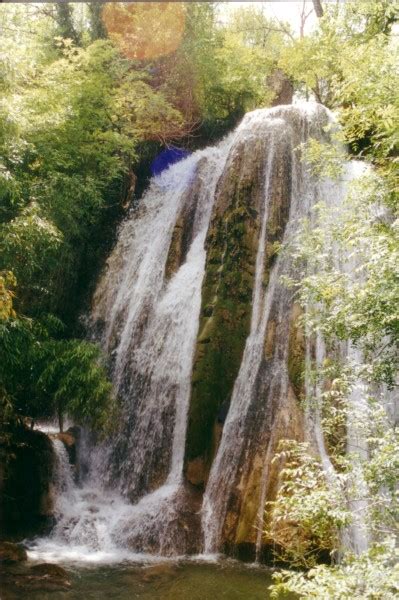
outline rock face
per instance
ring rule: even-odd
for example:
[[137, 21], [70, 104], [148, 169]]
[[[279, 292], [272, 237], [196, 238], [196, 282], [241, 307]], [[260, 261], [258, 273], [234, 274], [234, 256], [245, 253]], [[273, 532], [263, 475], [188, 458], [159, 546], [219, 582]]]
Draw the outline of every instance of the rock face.
[[287, 76], [278, 68], [268, 79], [268, 84], [273, 91], [275, 95], [274, 100], [273, 98], [272, 106], [277, 106], [282, 105], [291, 104], [293, 100], [294, 90], [293, 84]]
[[263, 140], [259, 139], [250, 149], [242, 140], [233, 148], [217, 188], [212, 218], [208, 232], [206, 243], [207, 255], [202, 293], [202, 305], [197, 346], [195, 353], [186, 450], [187, 472], [192, 471], [194, 462], [201, 468], [202, 476], [198, 473], [195, 483], [204, 483], [215, 451], [214, 425], [221, 412], [227, 412], [231, 393], [241, 360], [246, 338], [249, 332], [253, 277], [262, 200], [262, 171], [256, 159], [265, 151]]
[[2, 532], [6, 535], [10, 533], [16, 534], [29, 532], [33, 533], [43, 528], [51, 518], [53, 505], [52, 490], [52, 480], [55, 457], [50, 439], [44, 434], [38, 431], [20, 428], [12, 435], [12, 443], [8, 450], [8, 456], [4, 468], [0, 474], [0, 519]]

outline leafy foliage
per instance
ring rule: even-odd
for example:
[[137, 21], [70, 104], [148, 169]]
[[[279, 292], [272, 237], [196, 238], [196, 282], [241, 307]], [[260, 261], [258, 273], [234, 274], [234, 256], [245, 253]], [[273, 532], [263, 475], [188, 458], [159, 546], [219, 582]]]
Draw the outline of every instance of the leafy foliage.
[[105, 366], [98, 347], [94, 344], [85, 341], [60, 339], [63, 333], [63, 324], [52, 315], [42, 315], [40, 321], [18, 317], [12, 309], [8, 299], [0, 321], [0, 349], [3, 359], [0, 366], [0, 388], [4, 399], [1, 417], [3, 425], [10, 425], [16, 417], [22, 418], [58, 417], [61, 424], [65, 414], [71, 415], [79, 422], [88, 424], [100, 430], [105, 429], [114, 410], [114, 401]]
[[[331, 350], [348, 342], [365, 356], [361, 371], [337, 361], [321, 364], [312, 376], [321, 384], [320, 418], [327, 449], [336, 472], [335, 484], [331, 485], [311, 447], [287, 442], [276, 459], [281, 462], [281, 486], [274, 503], [269, 504], [269, 535], [278, 542], [284, 559], [297, 566], [313, 567], [308, 573], [294, 572], [278, 574], [273, 595], [293, 591], [304, 598], [393, 598], [398, 592], [391, 567], [396, 556], [389, 536], [397, 532], [397, 477], [399, 448], [396, 431], [391, 427], [389, 397], [397, 382], [399, 318], [399, 251], [397, 209], [398, 97], [397, 40], [391, 29], [398, 19], [398, 1], [325, 3], [324, 15], [314, 33], [297, 38], [288, 26], [270, 19], [257, 9], [238, 10], [230, 20], [219, 19], [216, 3], [137, 3], [129, 7], [116, 3], [83, 5], [80, 20], [73, 4], [1, 4], [0, 129], [0, 396], [1, 421], [9, 427], [31, 417], [69, 414], [100, 429], [110, 422], [116, 406], [98, 346], [73, 338], [72, 325], [81, 307], [80, 293], [106, 244], [107, 226], [122, 216], [128, 178], [149, 149], [188, 137], [198, 128], [209, 138], [221, 135], [248, 110], [269, 105], [273, 98], [268, 79], [278, 69], [293, 81], [298, 92], [317, 99], [337, 111], [343, 132], [334, 146], [312, 141], [303, 149], [315, 177], [342, 177], [342, 141], [360, 158], [367, 158], [376, 167], [357, 184], [339, 211], [320, 204], [291, 250], [298, 264], [297, 280], [291, 281], [306, 312], [306, 326], [311, 335], [322, 335]], [[379, 543], [358, 559], [347, 555], [339, 567], [314, 566], [322, 552], [334, 554], [340, 547], [340, 533], [349, 523], [347, 493], [356, 475], [350, 457], [345, 457], [349, 397], [359, 377], [377, 392], [363, 398], [364, 413], [358, 425], [368, 446], [368, 458], [359, 462], [368, 495], [366, 523]], [[9, 439], [2, 429], [0, 439]]]
[[232, 123], [248, 109], [268, 102], [267, 74], [275, 67], [282, 38], [275, 31], [270, 39], [251, 36], [250, 31], [271, 24], [257, 11], [238, 13], [233, 23], [218, 24], [214, 3], [189, 3], [111, 4], [86, 3], [78, 9], [75, 4], [5, 5], [0, 6], [1, 52], [5, 59], [1, 66], [0, 137], [0, 219], [1, 321], [0, 341], [5, 357], [1, 367], [1, 383], [8, 409], [11, 405], [16, 417], [70, 414], [102, 427], [105, 415], [109, 416], [112, 399], [104, 365], [96, 346], [71, 338], [77, 313], [81, 310], [81, 288], [86, 288], [107, 246], [104, 242], [111, 224], [121, 217], [133, 171], [151, 144], [163, 145], [186, 136], [199, 121]]
[[[293, 286], [304, 309], [304, 325], [310, 336], [321, 336], [326, 343], [330, 359], [314, 366], [305, 376], [318, 381], [319, 397], [308, 397], [304, 404], [320, 415], [321, 430], [331, 463], [328, 480], [311, 447], [305, 453], [302, 445], [294, 442], [284, 470], [281, 490], [268, 508], [270, 514], [269, 529], [276, 532], [285, 560], [293, 564], [312, 568], [306, 572], [284, 571], [276, 574], [271, 597], [277, 598], [293, 592], [304, 598], [394, 598], [398, 594], [395, 545], [399, 510], [397, 490], [399, 441], [393, 418], [398, 371], [399, 243], [397, 221], [397, 101], [397, 40], [390, 30], [398, 15], [398, 4], [382, 1], [371, 3], [361, 1], [356, 3], [325, 4], [325, 15], [314, 33], [293, 42], [283, 53], [279, 63], [294, 79], [302, 90], [311, 89], [317, 99], [336, 109], [343, 130], [333, 133], [334, 144], [327, 144], [312, 140], [302, 149], [314, 177], [338, 179], [346, 176], [342, 143], [348, 144], [353, 154], [370, 159], [375, 169], [353, 165], [353, 170], [364, 173], [352, 186], [342, 206], [328, 206], [321, 201], [310, 219], [304, 222], [301, 233], [289, 249], [297, 265], [295, 280], [286, 282]], [[371, 538], [370, 550], [354, 557], [343, 542], [345, 530], [355, 519], [361, 522]], [[315, 565], [308, 561], [309, 547], [329, 549], [332, 557], [341, 556], [338, 566]], [[347, 345], [363, 358], [360, 364], [339, 359], [342, 345]], [[354, 448], [348, 453], [348, 431], [361, 439], [365, 450]], [[291, 531], [279, 539], [278, 521], [291, 525]], [[357, 409], [350, 401], [352, 394], [357, 394]], [[319, 505], [327, 514], [317, 512]], [[292, 530], [301, 534], [293, 537]]]
[[392, 537], [383, 544], [377, 545], [359, 557], [349, 556], [338, 566], [330, 567], [320, 565], [312, 568], [306, 574], [292, 571], [283, 571], [274, 575], [275, 584], [271, 588], [271, 599], [285, 598], [287, 593], [293, 592], [303, 598], [323, 600], [337, 599], [342, 600], [393, 600], [398, 597], [399, 590], [398, 579], [399, 575], [398, 554], [394, 539]]
[[374, 2], [359, 0], [358, 2], [326, 3], [324, 16], [314, 33], [294, 41], [283, 50], [279, 65], [300, 85], [311, 90], [317, 100], [333, 108], [339, 108], [338, 114], [343, 127], [343, 138], [357, 155], [365, 156], [383, 169], [393, 193], [398, 172], [396, 156], [398, 151], [398, 139], [397, 116], [399, 108], [398, 101], [398, 72], [396, 67], [398, 58], [398, 46], [396, 36], [390, 34], [392, 26], [398, 19], [399, 7], [397, 1], [381, 0]]
[[294, 566], [309, 567], [314, 566], [323, 554], [335, 552], [339, 546], [339, 531], [350, 521], [350, 517], [343, 492], [345, 480], [345, 475], [337, 477], [332, 488], [319, 460], [315, 458], [307, 444], [287, 440], [280, 443], [280, 450], [272, 460], [281, 464], [279, 489], [275, 501], [268, 503], [266, 511], [270, 510], [269, 523], [266, 534], [276, 545], [280, 559]]

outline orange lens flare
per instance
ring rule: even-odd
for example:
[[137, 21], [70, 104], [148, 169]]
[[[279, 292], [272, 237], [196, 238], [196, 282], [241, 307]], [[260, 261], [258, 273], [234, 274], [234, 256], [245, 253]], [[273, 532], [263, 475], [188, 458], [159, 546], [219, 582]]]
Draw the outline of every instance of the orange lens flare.
[[185, 27], [185, 20], [186, 14], [184, 4], [177, 2], [135, 2], [131, 3], [115, 2], [105, 4], [103, 12], [103, 20], [111, 39], [115, 41], [122, 53], [129, 58], [141, 60], [148, 60], [171, 54], [178, 48], [181, 42]]

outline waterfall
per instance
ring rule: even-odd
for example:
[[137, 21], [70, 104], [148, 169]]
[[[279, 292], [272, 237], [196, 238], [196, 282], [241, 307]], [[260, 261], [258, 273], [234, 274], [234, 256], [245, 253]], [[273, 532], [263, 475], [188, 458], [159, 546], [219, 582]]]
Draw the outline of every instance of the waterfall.
[[[205, 262], [204, 244], [212, 208], [215, 187], [223, 164], [223, 158], [230, 143], [228, 139], [218, 147], [199, 152], [173, 167], [160, 177], [156, 178], [141, 205], [139, 213], [126, 222], [122, 228], [118, 243], [109, 261], [107, 269], [94, 298], [93, 321], [105, 323], [102, 339], [104, 347], [113, 357], [113, 377], [117, 391], [123, 400], [123, 424], [110, 451], [112, 485], [117, 481], [121, 491], [136, 500], [166, 480], [170, 484], [177, 484], [181, 480], [183, 468], [186, 419], [190, 393], [192, 361], [198, 327], [198, 321], [201, 302], [201, 288]], [[175, 273], [168, 273], [169, 263], [175, 262]]]
[[58, 439], [52, 439], [52, 442], [56, 457], [55, 479], [56, 505], [56, 513], [62, 513], [62, 503], [67, 500], [73, 493], [74, 485], [72, 468], [69, 461], [69, 457], [65, 445]]
[[[306, 380], [303, 391], [295, 374], [299, 363], [322, 362], [327, 352], [321, 336], [314, 345], [295, 329], [300, 310], [292, 292], [281, 279], [296, 272], [289, 252], [276, 253], [276, 248], [295, 237], [302, 219], [311, 216], [313, 207], [321, 200], [330, 205], [341, 202], [353, 173], [338, 183], [314, 178], [301, 159], [300, 145], [310, 138], [326, 139], [325, 128], [334, 118], [322, 105], [306, 104], [257, 110], [246, 115], [236, 131], [217, 146], [196, 152], [154, 179], [143, 198], [121, 226], [116, 245], [109, 258], [92, 301], [91, 331], [109, 357], [112, 380], [120, 407], [115, 430], [104, 443], [83, 446], [89, 474], [75, 485], [62, 443], [54, 440], [58, 459], [56, 493], [56, 524], [50, 537], [36, 540], [32, 552], [52, 559], [57, 553], [88, 560], [108, 560], [153, 555], [172, 556], [202, 552], [217, 553], [230, 544], [250, 543], [261, 551], [265, 501], [275, 494], [278, 484], [278, 466], [271, 461], [281, 439], [309, 440], [318, 451], [329, 477], [335, 477], [321, 429], [320, 404], [303, 412], [299, 400], [300, 395], [321, 396], [321, 391]], [[356, 527], [351, 533], [359, 549], [364, 542]], [[354, 390], [351, 405], [359, 408], [359, 396]], [[209, 373], [210, 384], [201, 387]]]

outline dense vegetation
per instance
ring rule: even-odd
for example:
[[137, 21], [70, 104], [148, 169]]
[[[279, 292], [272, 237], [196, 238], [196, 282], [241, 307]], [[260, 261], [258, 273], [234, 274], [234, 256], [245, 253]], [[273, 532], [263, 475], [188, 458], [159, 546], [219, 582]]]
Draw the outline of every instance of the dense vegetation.
[[[83, 3], [9, 4], [0, 6], [1, 53], [0, 90], [0, 395], [3, 444], [23, 420], [67, 414], [103, 429], [116, 408], [100, 348], [83, 339], [79, 318], [118, 221], [132, 202], [137, 174], [141, 186], [151, 158], [164, 146], [178, 143], [190, 149], [214, 140], [232, 128], [248, 109], [270, 105], [277, 92], [272, 82], [276, 75], [292, 84], [301, 97], [311, 97], [337, 111], [342, 129], [333, 147], [312, 143], [305, 149], [308, 162], [317, 175], [339, 176], [342, 166], [340, 144], [345, 143], [354, 157], [367, 160], [374, 168], [352, 190], [340, 214], [321, 205], [289, 250], [298, 262], [298, 279], [286, 283], [295, 287], [306, 315], [304, 326], [313, 336], [321, 332], [332, 348], [346, 341], [365, 356], [362, 371], [338, 362], [311, 366], [312, 376], [332, 382], [323, 395], [322, 424], [337, 475], [336, 487], [331, 491], [319, 463], [307, 446], [288, 443], [280, 450], [286, 465], [278, 498], [268, 509], [271, 523], [295, 522], [297, 536], [279, 537], [280, 551], [287, 562], [311, 571], [279, 574], [273, 594], [295, 591], [304, 598], [393, 598], [398, 590], [392, 576], [398, 520], [397, 489], [399, 442], [389, 419], [390, 405], [382, 402], [397, 385], [399, 325], [398, 150], [399, 83], [398, 79], [397, 2], [360, 0], [352, 3], [317, 3], [319, 21], [312, 34], [296, 33], [286, 24], [268, 19], [260, 9], [240, 9], [227, 20], [212, 2], [115, 4]], [[377, 542], [365, 556], [352, 557], [341, 547], [342, 531], [350, 522], [345, 495], [354, 477], [352, 460], [345, 455], [339, 435], [348, 414], [347, 399], [359, 377], [377, 391], [363, 399], [368, 419], [360, 419], [372, 458], [360, 466], [369, 493], [366, 521]], [[321, 549], [334, 556], [345, 553], [340, 566], [317, 566]], [[348, 259], [338, 266], [333, 259], [338, 247]], [[362, 274], [353, 281], [348, 274], [349, 262]]]
[[[0, 20], [2, 32], [1, 49], [4, 60], [1, 73], [0, 140], [2, 161], [0, 167], [1, 220], [0, 263], [2, 293], [0, 345], [5, 358], [1, 366], [1, 399], [8, 416], [37, 417], [68, 412], [78, 418], [90, 418], [97, 425], [104, 420], [113, 403], [99, 351], [94, 345], [75, 339], [80, 329], [76, 320], [93, 277], [110, 242], [115, 223], [132, 201], [136, 175], [161, 146], [184, 139], [184, 144], [194, 146], [226, 131], [248, 110], [272, 98], [264, 77], [275, 67], [282, 35], [275, 32], [265, 45], [249, 44], [234, 23], [219, 28], [213, 3], [127, 5], [86, 3], [79, 6], [50, 3], [43, 5], [2, 5]], [[269, 21], [249, 12], [248, 20], [261, 18], [265, 27]], [[171, 39], [165, 43], [165, 28]], [[139, 29], [141, 38], [132, 38]]]

